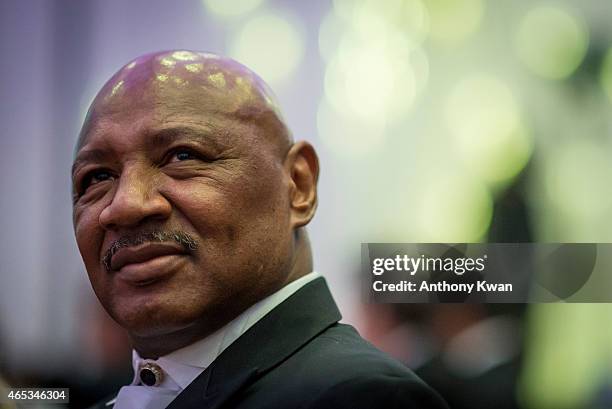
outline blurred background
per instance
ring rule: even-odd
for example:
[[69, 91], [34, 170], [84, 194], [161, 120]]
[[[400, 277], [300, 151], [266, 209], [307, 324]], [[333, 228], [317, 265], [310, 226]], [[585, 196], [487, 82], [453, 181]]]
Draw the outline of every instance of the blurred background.
[[209, 51], [231, 56], [258, 72], [275, 90], [295, 138], [309, 140], [317, 147], [322, 165], [319, 211], [310, 229], [316, 269], [327, 277], [347, 322], [356, 326], [367, 339], [407, 364], [444, 395], [453, 408], [612, 408], [612, 306], [603, 304], [481, 305], [363, 305], [358, 277], [361, 242], [609, 242], [612, 237], [612, 23], [612, 5], [608, 0], [558, 1], [520, 0], [349, 0], [300, 2], [287, 0], [189, 0], [178, 2], [155, 0], [1, 0], [0, 5], [0, 86], [3, 102], [0, 106], [0, 175], [2, 239], [0, 245], [0, 382], [20, 386], [70, 386], [72, 407], [85, 407], [131, 380], [130, 351], [125, 335], [101, 310], [91, 290], [73, 238], [69, 175], [74, 142], [90, 100], [114, 71], [138, 55], [156, 50], [180, 48]]

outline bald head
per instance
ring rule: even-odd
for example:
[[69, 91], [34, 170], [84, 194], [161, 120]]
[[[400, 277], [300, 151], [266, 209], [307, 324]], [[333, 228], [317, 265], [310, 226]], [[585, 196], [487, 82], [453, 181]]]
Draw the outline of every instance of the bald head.
[[292, 138], [285, 124], [278, 104], [268, 85], [255, 73], [234, 60], [214, 54], [182, 50], [170, 50], [143, 55], [126, 64], [107, 81], [95, 98], [87, 114], [76, 147], [77, 152], [85, 143], [92, 128], [100, 118], [116, 115], [129, 115], [138, 109], [148, 109], [154, 111], [161, 105], [193, 115], [208, 115], [212, 112], [230, 116], [234, 119], [253, 122], [262, 130], [261, 135], [277, 144], [280, 152], [285, 152], [292, 143]]

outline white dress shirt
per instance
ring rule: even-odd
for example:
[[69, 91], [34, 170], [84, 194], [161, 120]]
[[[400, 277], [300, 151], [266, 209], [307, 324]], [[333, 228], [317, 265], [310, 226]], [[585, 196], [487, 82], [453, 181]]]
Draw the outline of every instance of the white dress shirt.
[[[121, 388], [116, 398], [106, 403], [108, 407], [113, 406], [114, 409], [164, 409], [200, 374], [229, 346], [265, 315], [306, 284], [321, 276], [316, 272], [312, 272], [286, 285], [273, 294], [261, 300], [250, 307], [233, 320], [206, 338], [154, 360], [141, 358], [134, 349], [132, 358], [134, 374], [132, 383]], [[163, 369], [164, 374], [162, 383], [157, 386], [148, 386], [140, 384], [138, 373], [139, 368], [146, 362], [155, 363]]]

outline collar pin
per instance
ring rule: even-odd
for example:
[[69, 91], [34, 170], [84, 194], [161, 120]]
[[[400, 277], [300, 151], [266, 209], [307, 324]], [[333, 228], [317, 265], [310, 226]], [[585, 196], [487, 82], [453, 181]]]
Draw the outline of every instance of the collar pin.
[[160, 385], [163, 380], [163, 370], [157, 364], [148, 362], [144, 364], [139, 370], [139, 377], [142, 384], [148, 386], [156, 386]]

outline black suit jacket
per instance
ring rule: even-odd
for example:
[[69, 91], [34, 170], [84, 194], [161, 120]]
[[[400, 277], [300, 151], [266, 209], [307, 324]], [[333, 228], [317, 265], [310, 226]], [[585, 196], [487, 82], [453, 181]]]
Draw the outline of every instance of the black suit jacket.
[[[383, 353], [361, 338], [353, 327], [338, 323], [341, 316], [324, 279], [320, 278], [307, 284], [266, 315], [230, 346], [169, 405], [168, 409], [268, 408], [272, 409], [295, 408], [309, 409], [332, 408], [360, 409], [389, 408], [442, 409], [447, 407], [443, 400], [406, 367]], [[102, 402], [94, 408], [104, 408]]]

